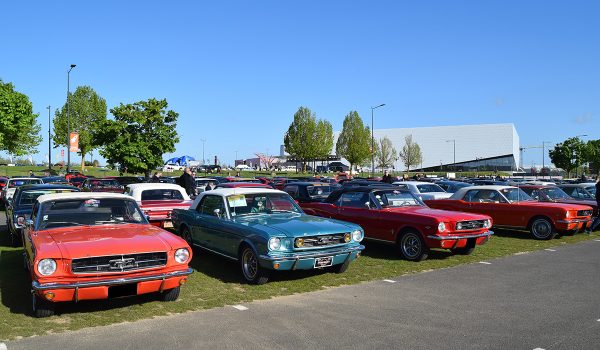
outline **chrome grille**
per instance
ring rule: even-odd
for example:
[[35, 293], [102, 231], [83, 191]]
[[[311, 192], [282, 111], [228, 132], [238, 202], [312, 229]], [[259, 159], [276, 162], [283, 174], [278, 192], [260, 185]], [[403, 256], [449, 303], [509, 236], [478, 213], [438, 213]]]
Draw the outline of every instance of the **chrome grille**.
[[456, 230], [470, 230], [484, 228], [485, 226], [485, 220], [473, 220], [469, 221], [463, 221], [457, 222], [456, 227], [455, 225]]
[[[295, 243], [295, 248], [304, 248], [323, 247], [335, 245], [342, 244], [346, 243], [344, 239], [345, 233], [338, 234], [313, 236], [296, 238]], [[298, 243], [300, 239], [304, 242], [300, 247]]]
[[580, 210], [577, 212], [577, 216], [591, 216], [592, 214], [592, 210]]
[[167, 252], [155, 252], [153, 253], [143, 253], [123, 255], [104, 256], [75, 259], [72, 260], [71, 269], [73, 273], [110, 273], [131, 271], [157, 267], [165, 266], [167, 261]]

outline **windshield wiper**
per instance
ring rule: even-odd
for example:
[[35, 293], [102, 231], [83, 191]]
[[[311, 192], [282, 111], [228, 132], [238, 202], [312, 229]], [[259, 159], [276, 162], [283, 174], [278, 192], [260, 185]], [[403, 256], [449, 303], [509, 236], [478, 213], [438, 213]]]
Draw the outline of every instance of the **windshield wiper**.
[[279, 209], [275, 209], [268, 211], [271, 213], [298, 213], [295, 211]]

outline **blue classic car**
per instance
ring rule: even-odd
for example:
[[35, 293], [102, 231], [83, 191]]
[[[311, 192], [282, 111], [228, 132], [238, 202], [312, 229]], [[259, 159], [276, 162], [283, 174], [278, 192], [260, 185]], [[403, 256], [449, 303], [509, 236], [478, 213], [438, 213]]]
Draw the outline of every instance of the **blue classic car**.
[[250, 284], [262, 284], [267, 283], [271, 270], [288, 270], [329, 268], [338, 274], [344, 272], [352, 261], [358, 257], [364, 246], [360, 244], [364, 236], [364, 232], [360, 226], [351, 223], [330, 219], [306, 215], [290, 196], [283, 191], [259, 188], [225, 188], [204, 192], [197, 197], [189, 209], [174, 209], [172, 215], [172, 222], [179, 233], [189, 244], [238, 261], [244, 279]]
[[38, 197], [42, 195], [54, 193], [75, 192], [80, 190], [68, 184], [63, 185], [49, 184], [35, 184], [33, 185], [24, 185], [17, 188], [14, 195], [7, 203], [6, 210], [7, 224], [12, 246], [17, 246], [22, 240], [21, 230], [24, 224], [25, 220], [29, 218], [31, 214], [33, 205]]

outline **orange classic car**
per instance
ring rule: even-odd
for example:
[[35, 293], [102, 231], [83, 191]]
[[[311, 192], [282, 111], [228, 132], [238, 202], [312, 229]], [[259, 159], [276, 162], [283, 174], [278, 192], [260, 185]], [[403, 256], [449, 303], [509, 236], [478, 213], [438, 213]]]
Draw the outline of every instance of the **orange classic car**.
[[538, 202], [518, 187], [489, 185], [491, 186], [473, 186], [460, 189], [448, 199], [424, 201], [433, 208], [484, 214], [491, 216], [495, 227], [522, 229], [528, 230], [535, 239], [549, 240], [555, 237], [557, 233], [573, 233], [585, 229], [591, 225], [592, 208], [586, 205], [559, 203]]
[[163, 301], [172, 301], [178, 298], [181, 286], [193, 271], [187, 266], [192, 257], [192, 250], [182, 238], [160, 228], [150, 225], [134, 199], [122, 194], [102, 193], [64, 193], [43, 195], [38, 197], [24, 228], [25, 265], [32, 279], [32, 307], [37, 318], [53, 315], [56, 302], [77, 302], [81, 300], [114, 298], [157, 292]]

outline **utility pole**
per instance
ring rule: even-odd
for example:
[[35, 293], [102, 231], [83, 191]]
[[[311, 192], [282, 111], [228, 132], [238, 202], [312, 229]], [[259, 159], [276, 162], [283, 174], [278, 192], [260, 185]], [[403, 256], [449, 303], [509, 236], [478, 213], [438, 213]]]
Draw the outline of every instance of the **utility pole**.
[[48, 138], [49, 136], [48, 143], [48, 151], [49, 149], [48, 157], [48, 161], [49, 169], [52, 169], [51, 150], [51, 107], [50, 105], [47, 107], [48, 111], [48, 120], [49, 124], [48, 129]]
[[200, 139], [200, 140], [202, 143], [202, 165], [203, 165], [207, 164], [205, 162], [205, 155], [204, 151], [205, 149], [205, 145], [206, 139]]

